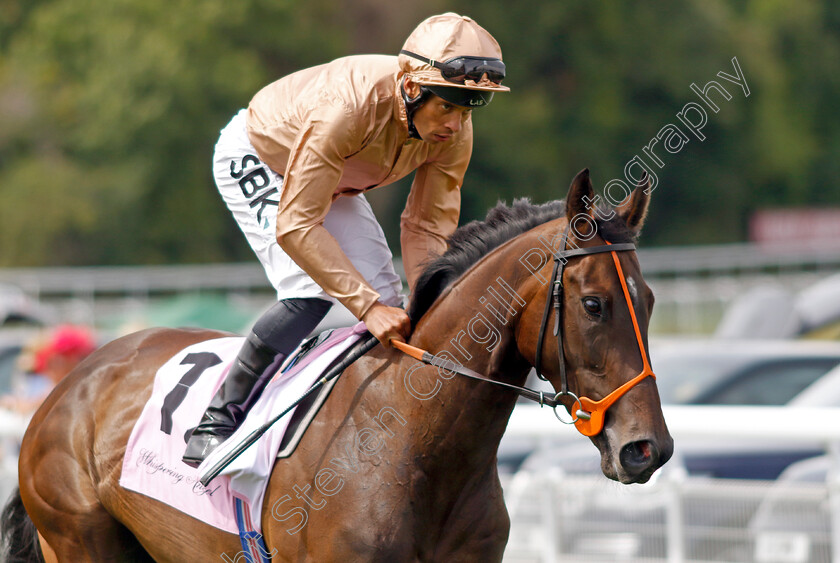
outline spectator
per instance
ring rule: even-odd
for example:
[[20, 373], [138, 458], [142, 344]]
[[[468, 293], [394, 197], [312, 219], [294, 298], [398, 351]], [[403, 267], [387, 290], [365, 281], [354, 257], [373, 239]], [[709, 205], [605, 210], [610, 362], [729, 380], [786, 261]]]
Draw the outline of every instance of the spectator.
[[30, 344], [28, 352], [25, 350], [21, 357], [25, 380], [16, 393], [0, 398], [0, 407], [27, 414], [33, 412], [61, 380], [82, 360], [96, 348], [95, 338], [90, 330], [84, 327], [69, 325], [61, 325], [52, 330], [46, 337], [42, 337]]

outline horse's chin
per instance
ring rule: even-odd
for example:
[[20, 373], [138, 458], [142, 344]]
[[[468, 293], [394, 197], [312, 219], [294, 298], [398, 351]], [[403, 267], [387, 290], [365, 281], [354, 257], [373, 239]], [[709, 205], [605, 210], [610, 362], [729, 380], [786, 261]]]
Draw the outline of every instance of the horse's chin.
[[602, 470], [604, 475], [611, 480], [617, 481], [623, 484], [642, 484], [648, 482], [655, 471], [655, 469], [651, 469], [640, 474], [634, 475], [629, 475], [625, 472], [618, 469], [611, 463], [606, 463], [602, 458]]
[[625, 484], [638, 484], [647, 483], [655, 471], [654, 467], [642, 473], [634, 475], [630, 475], [621, 469], [619, 464], [614, 460], [614, 456], [606, 455], [602, 452], [601, 459], [601, 465], [602, 473], [609, 479]]

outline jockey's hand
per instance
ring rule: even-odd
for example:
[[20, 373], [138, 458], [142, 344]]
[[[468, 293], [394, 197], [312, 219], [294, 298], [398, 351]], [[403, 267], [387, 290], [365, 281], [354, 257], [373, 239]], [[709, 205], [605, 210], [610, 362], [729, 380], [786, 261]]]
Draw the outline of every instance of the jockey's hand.
[[410, 320], [407, 314], [403, 309], [396, 307], [390, 307], [378, 302], [369, 308], [361, 320], [365, 322], [367, 328], [386, 348], [390, 348], [390, 340], [392, 339], [405, 342], [410, 334], [411, 330], [411, 325]]

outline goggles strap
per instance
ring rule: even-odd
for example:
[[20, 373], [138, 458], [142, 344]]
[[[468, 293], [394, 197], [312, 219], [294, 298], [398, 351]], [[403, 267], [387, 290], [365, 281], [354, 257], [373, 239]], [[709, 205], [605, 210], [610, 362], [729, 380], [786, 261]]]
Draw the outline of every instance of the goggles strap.
[[[473, 57], [469, 56], [455, 57], [446, 61], [442, 62], [437, 61], [407, 50], [402, 49], [399, 54], [404, 54], [421, 61], [441, 71], [441, 75], [447, 80], [454, 83], [463, 84], [463, 82], [459, 82], [446, 75], [448, 71], [452, 72], [452, 68], [449, 63], [452, 61], [460, 59], [464, 60], [497, 61], [501, 68], [495, 70], [499, 75], [497, 80], [489, 79], [499, 85], [504, 78], [504, 63], [499, 59], [480, 57]], [[470, 78], [477, 82], [481, 79], [481, 75], [489, 72], [489, 69], [482, 69], [479, 76], [472, 77], [471, 74], [475, 69], [474, 68], [470, 71], [465, 70], [463, 79]]]

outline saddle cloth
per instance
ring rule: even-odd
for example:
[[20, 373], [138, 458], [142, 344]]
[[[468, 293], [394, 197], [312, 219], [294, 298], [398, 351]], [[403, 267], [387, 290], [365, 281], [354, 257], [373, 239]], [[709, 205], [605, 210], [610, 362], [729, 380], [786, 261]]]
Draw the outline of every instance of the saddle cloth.
[[295, 353], [271, 380], [239, 429], [197, 469], [181, 462], [188, 436], [201, 419], [205, 409], [223, 382], [244, 340], [240, 337], [228, 337], [197, 343], [179, 352], [163, 365], [156, 374], [152, 393], [133, 429], [126, 448], [120, 481], [121, 486], [165, 503], [199, 520], [230, 533], [238, 533], [234, 506], [237, 498], [246, 505], [251, 521], [259, 533], [265, 487], [286, 428], [294, 413], [294, 409], [285, 415], [205, 488], [199, 481], [202, 469], [208, 467], [257, 428], [291, 405], [313, 384], [329, 365], [366, 332], [364, 322], [354, 326], [335, 330], [315, 349], [297, 361]]

